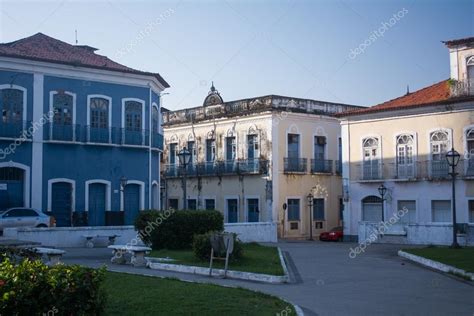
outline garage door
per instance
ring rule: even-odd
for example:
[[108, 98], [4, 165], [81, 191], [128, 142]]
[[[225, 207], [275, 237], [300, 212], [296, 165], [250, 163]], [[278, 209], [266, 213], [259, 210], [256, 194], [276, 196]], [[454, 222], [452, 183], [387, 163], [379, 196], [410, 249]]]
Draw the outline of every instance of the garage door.
[[125, 225], [133, 225], [136, 217], [138, 215], [140, 204], [139, 198], [140, 192], [140, 186], [137, 184], [129, 184], [125, 186], [124, 193], [124, 209]]
[[72, 202], [72, 184], [65, 182], [57, 182], [52, 184], [52, 191], [51, 195], [52, 199], [51, 209], [52, 213], [56, 220], [56, 225], [59, 227], [67, 227], [71, 226]]
[[89, 189], [88, 222], [89, 226], [105, 226], [106, 197], [106, 185], [101, 183], [93, 183], [89, 185]]

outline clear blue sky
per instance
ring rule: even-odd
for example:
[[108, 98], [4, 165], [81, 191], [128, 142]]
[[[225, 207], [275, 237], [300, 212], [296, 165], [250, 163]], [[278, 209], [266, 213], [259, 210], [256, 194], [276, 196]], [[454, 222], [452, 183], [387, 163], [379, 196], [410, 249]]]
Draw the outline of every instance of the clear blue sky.
[[[159, 73], [171, 84], [170, 95], [163, 96], [163, 105], [171, 109], [176, 109], [201, 105], [212, 80], [226, 101], [269, 94], [276, 94], [363, 105], [372, 105], [404, 94], [408, 83], [412, 91], [450, 77], [448, 51], [440, 41], [474, 36], [474, 1], [417, 1], [324, 1], [314, 0], [178, 1], [2, 1], [0, 3], [0, 42], [8, 42], [40, 32], [70, 43], [74, 43], [74, 33], [77, 28], [79, 43], [99, 48], [98, 52], [130, 67]], [[402, 18], [386, 29], [383, 37], [376, 37], [365, 50], [354, 58], [350, 58], [350, 51], [370, 38], [371, 34], [401, 10], [405, 10]], [[136, 44], [131, 50], [127, 48], [132, 42]]]

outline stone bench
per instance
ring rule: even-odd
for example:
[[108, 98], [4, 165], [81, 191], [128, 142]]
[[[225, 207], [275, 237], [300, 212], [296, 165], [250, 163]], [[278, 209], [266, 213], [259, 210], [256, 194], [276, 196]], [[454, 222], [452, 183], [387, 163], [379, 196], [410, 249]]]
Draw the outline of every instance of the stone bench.
[[48, 261], [46, 264], [50, 265], [54, 265], [60, 263], [60, 260], [65, 251], [63, 250], [51, 248], [40, 247], [37, 247], [33, 248], [36, 253], [41, 255], [45, 255], [48, 257]]
[[103, 238], [108, 238], [108, 245], [112, 245], [115, 243], [115, 239], [118, 237], [120, 237], [120, 235], [114, 234], [90, 234], [86, 235], [82, 235], [82, 237], [86, 239], [86, 241], [85, 246], [88, 248], [93, 248], [94, 246], [94, 239]]
[[112, 250], [113, 257], [111, 259], [111, 263], [123, 264], [127, 263], [124, 255], [128, 253], [132, 254], [130, 262], [134, 267], [145, 266], [147, 262], [145, 258], [146, 253], [152, 250], [150, 247], [141, 246], [119, 245], [111, 245], [107, 247]]

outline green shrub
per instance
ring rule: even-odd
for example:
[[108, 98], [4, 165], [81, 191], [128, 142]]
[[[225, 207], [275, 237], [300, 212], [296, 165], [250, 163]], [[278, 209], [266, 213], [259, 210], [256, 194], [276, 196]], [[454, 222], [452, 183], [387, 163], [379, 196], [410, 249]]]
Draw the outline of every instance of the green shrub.
[[105, 307], [106, 295], [102, 285], [105, 275], [105, 268], [97, 270], [76, 265], [74, 266], [57, 265], [49, 267], [38, 260], [32, 261], [26, 259], [18, 264], [14, 264], [6, 257], [0, 265], [0, 315], [98, 315], [102, 313]]
[[224, 226], [223, 221], [223, 216], [219, 211], [209, 210], [182, 210], [178, 211], [168, 210], [166, 211], [144, 211], [140, 213], [135, 222], [135, 227], [143, 241], [156, 250], [165, 248], [168, 249], [187, 249], [192, 248], [193, 236], [197, 234], [202, 234], [211, 231], [223, 231]]
[[[195, 257], [203, 261], [210, 259], [211, 246], [210, 237], [215, 232], [207, 232], [209, 233], [195, 235], [193, 239], [193, 252]], [[230, 256], [230, 260], [240, 260], [243, 256], [243, 249], [242, 242], [238, 239], [236, 234], [233, 234], [234, 238], [234, 246], [232, 254]], [[218, 255], [225, 258], [225, 253], [222, 253]]]

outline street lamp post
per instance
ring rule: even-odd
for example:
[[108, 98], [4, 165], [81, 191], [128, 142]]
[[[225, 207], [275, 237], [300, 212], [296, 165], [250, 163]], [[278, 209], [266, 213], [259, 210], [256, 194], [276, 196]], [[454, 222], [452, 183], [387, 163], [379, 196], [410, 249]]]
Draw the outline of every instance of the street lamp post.
[[449, 174], [451, 175], [452, 179], [452, 210], [453, 232], [453, 241], [451, 247], [454, 248], [460, 248], [460, 247], [457, 241], [457, 236], [456, 225], [457, 227], [456, 218], [456, 210], [455, 187], [455, 180], [457, 175], [456, 170], [455, 170], [460, 158], [460, 154], [452, 148], [447, 154], [446, 152], [446, 159], [448, 163], [451, 168], [451, 172]]
[[123, 192], [128, 181], [127, 178], [126, 179], [123, 175], [120, 179], [120, 191]]
[[313, 198], [314, 198], [312, 193], [309, 193], [307, 197], [308, 206], [309, 210], [309, 221], [310, 235], [309, 240], [313, 240], [312, 227], [313, 229], [313, 213], [312, 215]]
[[187, 184], [186, 185], [187, 166], [190, 162], [191, 154], [187, 149], [188, 148], [184, 147], [183, 148], [178, 154], [179, 161], [180, 165], [183, 169], [183, 209], [187, 209], [187, 196], [186, 192]]
[[384, 204], [385, 198], [384, 198], [387, 191], [387, 188], [386, 188], [383, 183], [378, 189], [378, 191], [381, 197], [382, 215], [382, 222], [384, 222]]

